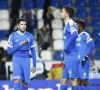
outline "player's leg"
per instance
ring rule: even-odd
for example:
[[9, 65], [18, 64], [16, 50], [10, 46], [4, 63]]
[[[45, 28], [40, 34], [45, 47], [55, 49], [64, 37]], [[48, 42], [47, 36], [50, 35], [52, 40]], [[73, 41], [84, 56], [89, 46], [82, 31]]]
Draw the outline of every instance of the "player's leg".
[[77, 81], [79, 88], [79, 90], [82, 90], [82, 82], [80, 78], [78, 78]]
[[77, 84], [77, 79], [79, 76], [79, 71], [78, 70], [79, 66], [78, 68], [79, 64], [79, 61], [77, 60], [72, 60], [67, 64], [68, 68], [68, 76], [70, 79], [70, 81], [72, 85], [72, 90], [79, 90], [78, 83]]
[[13, 62], [12, 60], [13, 68], [13, 74], [14, 86], [14, 90], [20, 90], [20, 84], [21, 76], [21, 72], [20, 59], [16, 57], [13, 57]]
[[28, 58], [24, 58], [23, 62], [22, 63], [23, 74], [22, 75], [22, 86], [23, 84], [22, 89], [23, 90], [28, 90], [28, 84], [30, 77], [30, 59]]
[[80, 66], [81, 70], [80, 75], [81, 73], [80, 80], [81, 78], [81, 83], [86, 87], [87, 87], [88, 90], [96, 90], [89, 84], [88, 80], [89, 76], [89, 71], [90, 67], [89, 63], [86, 63], [85, 66]]
[[86, 79], [87, 80], [82, 80], [82, 84], [86, 87], [87, 87], [88, 90], [97, 90], [92, 86], [90, 85], [88, 80]]
[[68, 79], [66, 78], [68, 78], [66, 66], [64, 65], [62, 69], [62, 75], [60, 80], [61, 86], [60, 85], [60, 90], [66, 90], [67, 88], [67, 84], [66, 86]]

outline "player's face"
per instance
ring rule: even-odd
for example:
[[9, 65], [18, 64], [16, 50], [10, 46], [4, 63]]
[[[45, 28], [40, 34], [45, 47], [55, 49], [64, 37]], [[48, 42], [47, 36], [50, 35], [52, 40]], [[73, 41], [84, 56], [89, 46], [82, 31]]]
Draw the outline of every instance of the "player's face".
[[82, 30], [82, 26], [81, 28], [80, 24], [77, 23], [78, 32], [80, 32]]
[[67, 15], [68, 17], [68, 14], [67, 14], [65, 9], [63, 8], [61, 12], [61, 19], [65, 19]]
[[17, 26], [18, 30], [22, 31], [20, 32], [25, 32], [26, 30], [26, 22], [25, 21], [21, 21]]

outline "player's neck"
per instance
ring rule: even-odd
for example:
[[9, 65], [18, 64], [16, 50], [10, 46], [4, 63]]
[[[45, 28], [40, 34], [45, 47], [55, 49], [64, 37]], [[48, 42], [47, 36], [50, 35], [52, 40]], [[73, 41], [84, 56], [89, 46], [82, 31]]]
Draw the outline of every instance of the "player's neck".
[[67, 17], [64, 19], [64, 23], [65, 23], [70, 20], [72, 19]]
[[24, 32], [21, 32], [19, 29], [17, 32], [22, 35], [27, 31]]

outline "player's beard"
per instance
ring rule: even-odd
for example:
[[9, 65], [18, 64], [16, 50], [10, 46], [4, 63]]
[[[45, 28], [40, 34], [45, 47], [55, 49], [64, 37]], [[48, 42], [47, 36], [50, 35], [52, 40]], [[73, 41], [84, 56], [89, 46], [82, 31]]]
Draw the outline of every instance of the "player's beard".
[[17, 29], [22, 33], [23, 33], [27, 30], [22, 30], [21, 28]]

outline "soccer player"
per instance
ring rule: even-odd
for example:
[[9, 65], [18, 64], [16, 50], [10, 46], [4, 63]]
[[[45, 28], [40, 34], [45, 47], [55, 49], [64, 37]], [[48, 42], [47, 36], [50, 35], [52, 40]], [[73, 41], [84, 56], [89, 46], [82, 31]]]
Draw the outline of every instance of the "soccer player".
[[13, 74], [14, 86], [14, 90], [21, 90], [20, 87], [20, 83], [22, 80], [22, 90], [28, 90], [28, 84], [30, 76], [30, 57], [29, 50], [31, 50], [32, 57], [33, 61], [33, 66], [31, 70], [33, 74], [34, 72], [35, 74], [36, 68], [36, 55], [34, 45], [35, 47], [34, 43], [34, 39], [32, 34], [26, 31], [26, 21], [22, 18], [18, 18], [17, 23], [17, 25], [18, 31], [15, 32], [10, 35], [8, 40], [7, 49], [8, 54], [13, 54], [12, 62], [13, 68]]
[[74, 14], [74, 10], [73, 7], [69, 6], [64, 6], [61, 13], [61, 17], [63, 20], [65, 24], [64, 31], [64, 65], [62, 70], [62, 74], [61, 81], [60, 79], [61, 85], [60, 90], [66, 90], [67, 88], [67, 84], [66, 86], [68, 79], [70, 79], [72, 86], [72, 90], [78, 90], [77, 80], [78, 76], [78, 71], [79, 59], [78, 50], [76, 46], [76, 39], [78, 36], [78, 32], [76, 23], [70, 18], [72, 18]]
[[81, 19], [80, 19], [76, 21], [78, 29], [78, 34], [79, 34], [77, 39], [76, 42], [77, 40], [77, 45], [79, 49], [80, 58], [79, 71], [79, 76], [80, 80], [79, 78], [78, 81], [79, 85], [83, 84], [86, 88], [87, 87], [88, 90], [95, 90], [92, 86], [91, 88], [91, 84], [90, 86], [88, 80], [89, 76], [90, 62], [90, 56], [94, 48], [94, 43], [92, 39], [88, 33], [84, 31], [85, 23], [85, 21]]

